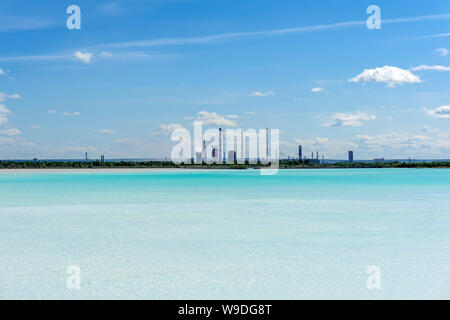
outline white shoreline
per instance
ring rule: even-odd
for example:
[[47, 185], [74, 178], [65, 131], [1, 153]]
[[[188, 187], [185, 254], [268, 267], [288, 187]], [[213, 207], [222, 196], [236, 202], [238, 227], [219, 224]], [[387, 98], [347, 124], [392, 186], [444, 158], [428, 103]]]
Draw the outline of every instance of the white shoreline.
[[49, 169], [43, 168], [26, 168], [22, 169], [0, 169], [0, 174], [21, 173], [84, 173], [115, 172], [176, 172], [199, 171], [213, 171], [218, 170], [222, 171], [224, 170], [235, 171], [246, 170], [244, 169], [237, 170], [239, 169], [216, 168], [212, 169], [192, 168], [84, 168], [86, 169], [80, 168], [67, 169], [61, 168], [56, 169], [48, 168]]

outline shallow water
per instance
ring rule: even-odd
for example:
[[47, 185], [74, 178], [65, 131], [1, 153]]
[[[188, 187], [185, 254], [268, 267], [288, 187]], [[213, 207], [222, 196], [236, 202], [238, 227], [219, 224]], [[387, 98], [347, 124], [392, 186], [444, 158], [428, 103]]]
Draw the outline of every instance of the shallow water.
[[[261, 176], [258, 171], [164, 171], [65, 173], [0, 173], [0, 298], [79, 299], [125, 298], [148, 299], [279, 299], [346, 298], [367, 299], [392, 298], [450, 298], [450, 169], [338, 169], [334, 170], [282, 170], [276, 176]], [[66, 268], [75, 264], [81, 268], [81, 289], [68, 290]], [[373, 291], [367, 288], [367, 266], [379, 266], [381, 288]]]

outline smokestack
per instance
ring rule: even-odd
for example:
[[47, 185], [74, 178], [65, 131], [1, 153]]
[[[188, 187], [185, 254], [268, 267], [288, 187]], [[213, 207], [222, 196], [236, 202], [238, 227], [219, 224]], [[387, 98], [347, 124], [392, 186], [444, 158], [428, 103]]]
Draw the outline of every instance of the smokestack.
[[202, 151], [203, 159], [205, 160], [207, 159], [206, 154], [206, 142], [207, 141], [203, 140], [203, 147]]
[[222, 157], [222, 130], [223, 129], [219, 128], [219, 142], [218, 159], [219, 163], [221, 163], [223, 158], [221, 160], [220, 157]]
[[316, 155], [316, 159], [319, 160], [319, 153], [317, 150]]
[[302, 147], [303, 146], [299, 145], [298, 150], [298, 154], [299, 160], [302, 160]]
[[241, 148], [242, 154], [241, 152], [242, 161], [246, 162], [245, 161], [245, 155], [244, 140], [244, 133], [242, 128], [241, 131]]

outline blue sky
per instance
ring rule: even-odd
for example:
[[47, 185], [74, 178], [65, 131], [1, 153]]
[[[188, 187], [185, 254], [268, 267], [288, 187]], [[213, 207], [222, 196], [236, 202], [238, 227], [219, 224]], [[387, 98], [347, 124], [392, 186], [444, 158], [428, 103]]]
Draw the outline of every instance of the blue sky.
[[[318, 151], [327, 158], [344, 159], [347, 151], [353, 148], [356, 159], [389, 158], [450, 158], [450, 3], [446, 1], [368, 1], [356, 0], [326, 1], [188, 0], [62, 1], [1, 0], [0, 8], [0, 158], [81, 158], [86, 150], [93, 159], [105, 154], [106, 158], [135, 157], [169, 157], [171, 148], [170, 131], [178, 127], [192, 128], [193, 119], [203, 120], [213, 126], [251, 128], [280, 128], [281, 152], [294, 155], [299, 142], [307, 153]], [[73, 3], [81, 8], [81, 30], [68, 30], [66, 8]], [[381, 8], [381, 30], [368, 30], [366, 8], [373, 3]]]

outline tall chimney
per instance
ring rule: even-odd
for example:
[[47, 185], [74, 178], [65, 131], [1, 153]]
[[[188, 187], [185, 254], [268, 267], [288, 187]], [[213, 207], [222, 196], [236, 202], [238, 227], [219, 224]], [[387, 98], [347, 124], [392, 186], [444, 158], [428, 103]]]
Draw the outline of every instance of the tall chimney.
[[245, 142], [244, 137], [244, 132], [242, 128], [241, 130], [241, 149], [242, 153], [241, 154], [242, 160], [245, 164], [245, 153], [244, 140]]
[[218, 159], [219, 163], [221, 163], [223, 159], [222, 156], [223, 158], [222, 151], [222, 130], [223, 129], [219, 128], [219, 142]]

